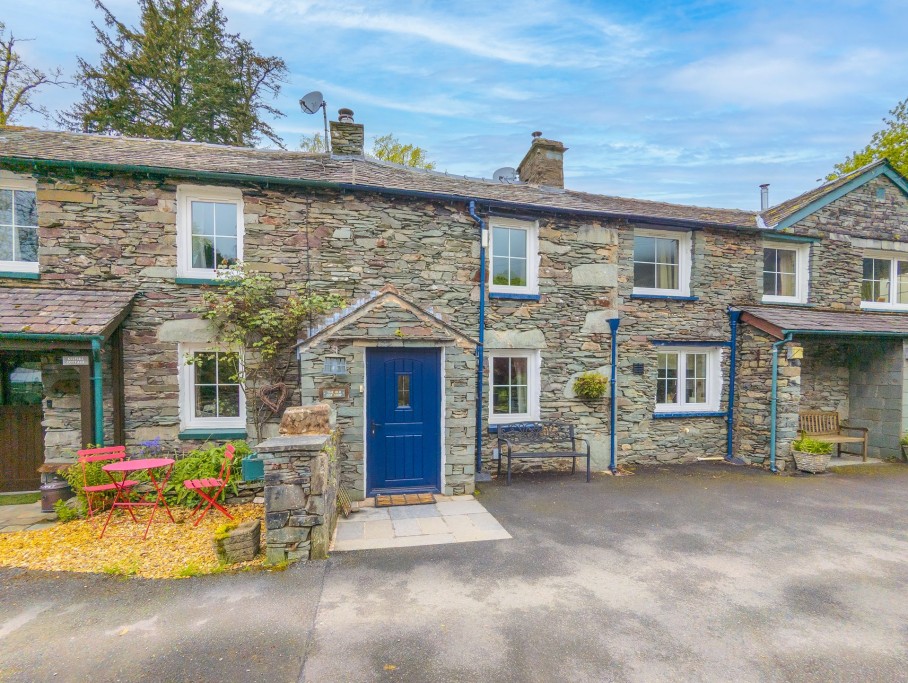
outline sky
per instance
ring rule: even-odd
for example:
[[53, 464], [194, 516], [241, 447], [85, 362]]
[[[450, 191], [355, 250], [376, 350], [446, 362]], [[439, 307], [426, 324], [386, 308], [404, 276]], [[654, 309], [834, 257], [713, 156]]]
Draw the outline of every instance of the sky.
[[[436, 2], [413, 0], [220, 0], [232, 30], [251, 40], [258, 51], [286, 59], [290, 75], [276, 104], [287, 116], [274, 124], [288, 148], [298, 147], [301, 136], [322, 130], [322, 117], [302, 114], [297, 100], [312, 89], [323, 92], [332, 119], [340, 107], [350, 107], [368, 139], [387, 133], [425, 148], [440, 172], [489, 178], [498, 167], [519, 165], [535, 130], [565, 143], [565, 183], [568, 188], [604, 194], [706, 206], [758, 209], [760, 183], [769, 183], [772, 205], [812, 188], [851, 152], [864, 146], [892, 107], [908, 95], [908, 52], [904, 1], [692, 0], [686, 2], [537, 0]], [[90, 0], [0, 0], [0, 17], [17, 36], [35, 39], [21, 45], [27, 61], [41, 67], [61, 66], [68, 76], [75, 72], [77, 56], [96, 64], [99, 52], [90, 23], [101, 18]], [[38, 100], [52, 110], [66, 108], [79, 97], [77, 87], [45, 90]], [[107, 0], [106, 4], [120, 20], [133, 24], [138, 15], [136, 0]], [[53, 129], [54, 123], [29, 114], [18, 123]]]

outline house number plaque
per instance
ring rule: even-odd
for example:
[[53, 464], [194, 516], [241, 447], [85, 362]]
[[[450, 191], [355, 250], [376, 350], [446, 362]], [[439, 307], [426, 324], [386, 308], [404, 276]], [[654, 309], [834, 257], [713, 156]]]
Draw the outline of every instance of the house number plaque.
[[349, 398], [349, 385], [337, 387], [323, 387], [319, 389], [320, 398], [323, 399], [341, 400]]
[[62, 366], [89, 366], [89, 356], [62, 356]]

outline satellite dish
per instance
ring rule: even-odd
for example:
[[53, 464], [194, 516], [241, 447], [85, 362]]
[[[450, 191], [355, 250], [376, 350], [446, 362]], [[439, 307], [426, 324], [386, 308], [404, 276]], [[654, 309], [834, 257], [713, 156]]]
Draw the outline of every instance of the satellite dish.
[[493, 179], [500, 183], [516, 183], [518, 179], [516, 170], [511, 167], [501, 167], [493, 173]]
[[312, 91], [300, 99], [299, 103], [303, 111], [308, 114], [315, 114], [319, 108], [323, 107], [325, 103], [321, 92], [317, 91]]

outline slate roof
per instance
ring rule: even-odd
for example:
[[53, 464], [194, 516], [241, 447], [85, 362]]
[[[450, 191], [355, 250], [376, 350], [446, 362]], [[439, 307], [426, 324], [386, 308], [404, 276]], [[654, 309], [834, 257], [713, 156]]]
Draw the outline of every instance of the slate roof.
[[134, 296], [133, 292], [107, 291], [95, 291], [68, 289], [11, 288], [0, 288], [0, 334], [16, 333], [109, 336], [128, 313]]
[[904, 314], [863, 311], [857, 312], [830, 311], [804, 307], [778, 306], [742, 306], [738, 309], [744, 312], [742, 320], [780, 338], [788, 331], [808, 333], [814, 332], [836, 332], [846, 336], [851, 333], [877, 333], [883, 335], [908, 335], [908, 317]]
[[97, 163], [151, 169], [170, 175], [179, 175], [179, 171], [260, 176], [275, 181], [322, 181], [343, 184], [351, 189], [382, 189], [418, 193], [438, 193], [458, 198], [511, 204], [544, 211], [548, 209], [645, 220], [652, 219], [739, 229], [757, 229], [756, 214], [748, 211], [700, 207], [610, 196], [523, 184], [504, 184], [493, 181], [412, 169], [366, 157], [343, 157], [283, 150], [262, 150], [197, 143], [165, 141], [39, 130], [19, 127], [0, 128], [0, 161], [33, 160], [80, 163]]
[[842, 187], [854, 179], [878, 167], [888, 163], [885, 159], [881, 159], [848, 173], [770, 208], [759, 214], [766, 226], [772, 228], [805, 207]]

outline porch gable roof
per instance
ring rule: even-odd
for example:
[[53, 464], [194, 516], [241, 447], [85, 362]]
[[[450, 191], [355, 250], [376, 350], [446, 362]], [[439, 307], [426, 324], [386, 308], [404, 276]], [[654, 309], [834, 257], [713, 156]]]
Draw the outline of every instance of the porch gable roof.
[[49, 289], [25, 287], [0, 288], [0, 338], [15, 339], [30, 339], [71, 337], [75, 341], [84, 341], [93, 337], [107, 339], [129, 313], [135, 293], [128, 291], [112, 291], [65, 289]]
[[738, 310], [742, 311], [742, 321], [782, 340], [787, 334], [820, 335], [908, 337], [908, 315], [901, 313], [834, 311], [806, 307], [740, 306]]

